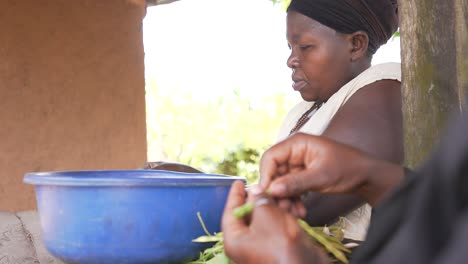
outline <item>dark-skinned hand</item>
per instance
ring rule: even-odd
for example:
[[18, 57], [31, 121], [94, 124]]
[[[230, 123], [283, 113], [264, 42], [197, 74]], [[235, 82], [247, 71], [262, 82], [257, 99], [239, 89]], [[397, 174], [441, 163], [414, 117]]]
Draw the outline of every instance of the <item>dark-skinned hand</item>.
[[321, 137], [298, 133], [285, 140], [276, 144], [266, 151], [262, 157], [260, 165], [260, 185], [263, 190], [269, 190], [272, 196], [280, 200], [289, 200], [286, 209], [297, 203], [297, 197], [307, 192], [312, 191], [322, 193], [352, 193], [360, 195], [371, 204], [375, 205], [397, 185], [401, 182], [405, 171], [401, 166], [372, 158], [364, 153], [346, 145]]
[[[300, 263], [329, 263], [328, 258], [323, 250], [314, 244], [298, 224], [296, 218], [280, 209], [266, 194], [255, 191], [256, 195], [251, 195], [247, 198], [243, 182], [235, 182], [232, 187], [225, 208], [222, 221], [222, 228], [224, 235], [224, 247], [226, 255], [234, 262], [238, 264], [281, 263], [287, 263], [291, 264]], [[244, 204], [248, 200], [256, 205], [250, 218], [236, 218], [233, 213], [235, 208]]]

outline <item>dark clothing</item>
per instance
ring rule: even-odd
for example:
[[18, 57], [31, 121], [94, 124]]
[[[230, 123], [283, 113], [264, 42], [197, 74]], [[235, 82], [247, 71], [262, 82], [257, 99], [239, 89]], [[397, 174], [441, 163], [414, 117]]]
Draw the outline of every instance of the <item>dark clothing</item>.
[[339, 32], [348, 34], [359, 31], [363, 31], [367, 33], [369, 38], [369, 50], [373, 55], [380, 46], [387, 42], [398, 28], [399, 21], [398, 18], [398, 8], [396, 0], [292, 0], [287, 11], [293, 10], [311, 18], [326, 26], [331, 28]]
[[468, 134], [468, 113], [463, 117], [458, 118], [458, 123], [450, 129], [437, 150], [427, 162], [416, 172], [408, 174], [406, 181], [392, 196], [375, 209], [372, 219], [366, 242], [353, 254], [352, 263], [376, 263], [380, 264], [391, 263], [466, 263], [468, 256]]

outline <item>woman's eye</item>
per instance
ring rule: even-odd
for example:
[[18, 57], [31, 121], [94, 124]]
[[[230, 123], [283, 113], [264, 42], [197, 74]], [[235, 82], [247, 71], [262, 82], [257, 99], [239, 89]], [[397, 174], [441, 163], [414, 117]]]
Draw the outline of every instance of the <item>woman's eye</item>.
[[312, 45], [303, 45], [299, 46], [301, 50], [306, 50], [312, 47]]

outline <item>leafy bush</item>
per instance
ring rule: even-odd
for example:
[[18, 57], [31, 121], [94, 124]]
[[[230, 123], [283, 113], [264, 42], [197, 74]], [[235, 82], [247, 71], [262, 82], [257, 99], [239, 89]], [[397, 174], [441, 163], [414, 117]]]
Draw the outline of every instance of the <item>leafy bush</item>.
[[263, 150], [256, 149], [250, 148], [244, 148], [243, 146], [239, 146], [236, 150], [230, 151], [225, 155], [222, 161], [218, 163], [215, 169], [215, 173], [230, 175], [242, 176], [246, 178], [248, 183], [250, 184], [256, 181], [259, 177], [258, 170], [258, 164]]
[[261, 98], [255, 98], [243, 95], [238, 89], [221, 97], [198, 95], [189, 91], [178, 90], [158, 89], [154, 82], [148, 80], [146, 90], [148, 161], [171, 161], [183, 163], [209, 173], [217, 173], [244, 176], [251, 182], [258, 176], [258, 162], [263, 151], [275, 142], [279, 128], [284, 117], [295, 102], [293, 98], [283, 93], [274, 93], [268, 94]]

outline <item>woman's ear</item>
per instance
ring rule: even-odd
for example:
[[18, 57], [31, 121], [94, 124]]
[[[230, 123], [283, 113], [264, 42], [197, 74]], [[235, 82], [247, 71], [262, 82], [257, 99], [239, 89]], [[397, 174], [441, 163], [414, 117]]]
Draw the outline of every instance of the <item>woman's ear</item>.
[[348, 39], [350, 44], [350, 57], [352, 62], [356, 61], [367, 55], [368, 48], [369, 42], [369, 38], [366, 32], [362, 31], [358, 31], [348, 35]]

